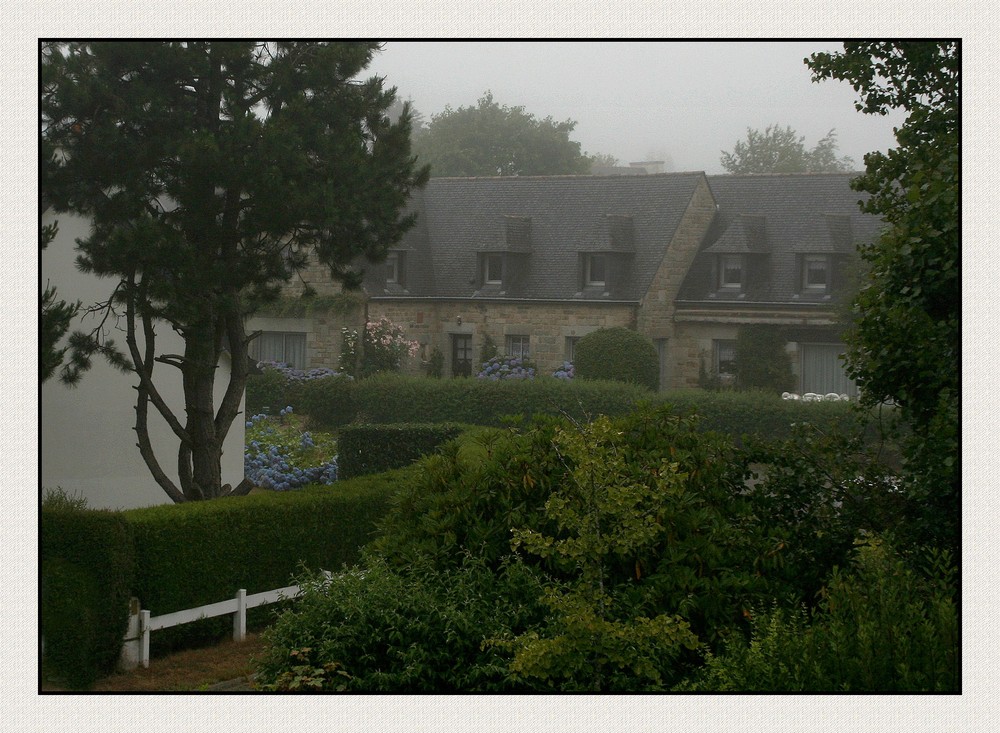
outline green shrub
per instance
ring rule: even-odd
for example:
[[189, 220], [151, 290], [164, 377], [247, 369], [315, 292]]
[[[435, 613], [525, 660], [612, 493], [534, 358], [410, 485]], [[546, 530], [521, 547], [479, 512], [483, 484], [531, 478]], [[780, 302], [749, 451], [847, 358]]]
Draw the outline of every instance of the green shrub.
[[405, 466], [420, 458], [433, 452], [443, 443], [458, 436], [462, 430], [458, 425], [446, 423], [425, 423], [421, 424], [366, 425], [351, 425], [341, 428], [339, 435], [338, 471], [341, 479], [384, 471]]
[[644, 386], [655, 392], [659, 386], [659, 358], [655, 347], [649, 339], [634, 331], [620, 327], [597, 330], [581, 338], [576, 344], [574, 350], [575, 377], [585, 380], [603, 380], [627, 382]]
[[785, 339], [779, 327], [763, 325], [745, 325], [738, 330], [736, 342], [736, 385], [741, 390], [756, 389], [777, 394], [794, 389], [795, 381], [790, 358], [785, 349]]
[[253, 415], [262, 414], [267, 408], [272, 415], [291, 403], [288, 393], [289, 383], [285, 375], [278, 369], [264, 368], [261, 374], [248, 374], [245, 396], [245, 411], [247, 415]]
[[305, 581], [305, 595], [264, 632], [266, 647], [256, 672], [256, 682], [262, 689], [284, 691], [307, 683], [312, 689], [357, 692], [502, 692], [520, 689], [508, 679], [505, 656], [497, 649], [484, 646], [483, 641], [490, 636], [520, 632], [538, 621], [540, 587], [534, 573], [521, 564], [504, 565], [496, 571], [466, 554], [454, 568], [436, 568], [419, 561], [404, 569], [394, 569], [375, 559], [364, 569], [339, 574], [326, 584], [315, 577]]
[[41, 515], [41, 616], [47, 664], [53, 673], [72, 686], [85, 686], [98, 676], [112, 672], [118, 660], [127, 623], [135, 557], [131, 532], [119, 513], [105, 511], [43, 508]]
[[431, 354], [428, 360], [426, 368], [427, 376], [433, 378], [438, 379], [442, 378], [444, 369], [444, 355], [440, 348], [436, 346], [432, 350]]
[[354, 382], [334, 379], [319, 379], [302, 384], [295, 409], [308, 415], [312, 426], [318, 429], [335, 430], [355, 420], [376, 424], [449, 422], [476, 425], [501, 426], [509, 415], [526, 419], [535, 414], [567, 414], [581, 421], [598, 414], [623, 414], [651, 395], [636, 385], [604, 382], [571, 382], [549, 378], [538, 378], [533, 380], [497, 381], [474, 379], [447, 379], [439, 380], [390, 374], [385, 374]]
[[354, 421], [357, 411], [355, 393], [358, 382], [342, 377], [327, 377], [306, 382], [300, 385], [296, 394], [295, 409], [308, 416], [310, 426], [315, 428], [334, 429]]
[[83, 510], [87, 508], [88, 501], [86, 497], [76, 492], [68, 492], [59, 486], [54, 489], [45, 489], [43, 493], [41, 505], [43, 510], [65, 510], [74, 511]]
[[[739, 604], [758, 597], [765, 587], [753, 563], [768, 548], [762, 527], [735, 523], [746, 502], [742, 497], [745, 460], [725, 437], [698, 432], [695, 420], [673, 416], [666, 407], [644, 409], [608, 423], [619, 436], [607, 449], [594, 445], [595, 452], [620, 454], [620, 463], [608, 460], [620, 478], [642, 482], [654, 481], [661, 470], [677, 471], [679, 486], [656, 494], [643, 521], [650, 522], [651, 537], [649, 545], [624, 551], [610, 563], [606, 583], [634, 589], [636, 605], [682, 615], [700, 636], [708, 636], [739, 620]], [[497, 564], [510, 552], [516, 529], [562, 538], [567, 530], [547, 505], [574, 484], [574, 460], [558, 446], [557, 436], [574, 425], [566, 420], [539, 417], [522, 430], [490, 431], [477, 436], [477, 451], [462, 452], [454, 444], [420, 463], [412, 481], [398, 494], [393, 508], [380, 525], [381, 535], [367, 550], [400, 567], [424, 556], [446, 567], [465, 550]], [[573, 579], [578, 557], [566, 567], [545, 556], [536, 563], [562, 582]], [[600, 488], [614, 487], [614, 477], [608, 476]]]
[[[232, 598], [240, 587], [254, 593], [287, 585], [303, 563], [308, 568], [334, 570], [358, 562], [360, 547], [372, 539], [376, 523], [388, 508], [389, 498], [403, 479], [398, 473], [338, 483], [335, 487], [313, 487], [294, 492], [268, 492], [240, 498], [143, 508], [123, 513], [135, 534], [137, 561], [135, 591], [143, 607], [158, 615]], [[231, 620], [222, 617], [164, 630], [151, 637], [155, 652], [225, 637], [231, 631]], [[252, 609], [247, 621], [252, 625], [273, 616], [273, 608]]]
[[791, 692], [955, 692], [959, 691], [958, 618], [954, 599], [956, 574], [947, 553], [927, 552], [928, 573], [915, 572], [887, 545], [878, 540], [867, 540], [857, 548], [850, 571], [833, 570], [818, 608], [812, 614], [804, 609], [786, 610], [776, 606], [754, 614], [750, 641], [732, 639], [721, 655], [706, 654], [706, 668], [679, 688], [698, 691]]

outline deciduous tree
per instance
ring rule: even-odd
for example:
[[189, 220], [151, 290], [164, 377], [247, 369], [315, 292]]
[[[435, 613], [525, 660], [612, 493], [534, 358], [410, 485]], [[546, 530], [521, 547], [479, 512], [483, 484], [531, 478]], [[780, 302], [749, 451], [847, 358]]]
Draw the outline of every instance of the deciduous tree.
[[746, 141], [736, 141], [732, 152], [723, 151], [720, 162], [728, 173], [739, 174], [798, 173], [839, 172], [852, 170], [854, 164], [852, 158], [839, 156], [835, 130], [831, 129], [812, 150], [805, 149], [805, 138], [799, 135], [789, 126], [782, 128], [776, 124], [765, 128], [763, 132], [748, 127]]
[[520, 106], [508, 107], [495, 101], [491, 92], [486, 92], [476, 105], [454, 109], [449, 106], [443, 112], [432, 116], [430, 124], [414, 143], [420, 162], [430, 164], [432, 176], [494, 176], [584, 174], [589, 172], [592, 159], [582, 153], [580, 143], [569, 139], [577, 123], [571, 120], [557, 122], [550, 116], [540, 120]]
[[[157, 482], [175, 502], [216, 497], [232, 491], [222, 485], [221, 454], [224, 440], [237, 414], [246, 383], [249, 341], [243, 322], [256, 304], [276, 296], [281, 284], [304, 266], [308, 250], [330, 268], [331, 276], [352, 284], [361, 278], [351, 267], [357, 259], [379, 260], [415, 221], [402, 213], [412, 189], [427, 179], [410, 152], [409, 120], [405, 112], [395, 124], [386, 115], [396, 92], [379, 79], [357, 80], [379, 48], [378, 42], [108, 42], [53, 45], [43, 47], [42, 135], [58, 154], [44, 194], [57, 211], [71, 211], [90, 218], [91, 234], [78, 242], [80, 270], [107, 278], [111, 286], [103, 308], [121, 315], [125, 324], [128, 366], [138, 377], [135, 426], [140, 451]], [[150, 406], [162, 415], [178, 440], [178, 485], [161, 469], [146, 427]], [[158, 365], [182, 375], [185, 415], [174, 414], [158, 384]], [[183, 338], [183, 354], [159, 353], [156, 333], [167, 326]], [[213, 395], [222, 351], [229, 350], [231, 367], [222, 401], [216, 406]], [[100, 345], [103, 333], [86, 335]]]
[[920, 42], [845, 42], [843, 53], [816, 53], [806, 60], [815, 80], [836, 79], [849, 81], [861, 97], [855, 106], [862, 113], [884, 115], [891, 109], [904, 109], [908, 116], [896, 130], [897, 146], [886, 153], [874, 152], [865, 155], [866, 171], [851, 186], [870, 195], [861, 208], [884, 218], [888, 226], [881, 238], [860, 251], [870, 268], [870, 277], [855, 301], [856, 326], [849, 335], [848, 370], [858, 382], [866, 405], [893, 402], [912, 431], [907, 443], [909, 489], [926, 508], [924, 528], [929, 536], [957, 544], [958, 503], [960, 479], [958, 421], [960, 356], [959, 193], [960, 46], [954, 41]]

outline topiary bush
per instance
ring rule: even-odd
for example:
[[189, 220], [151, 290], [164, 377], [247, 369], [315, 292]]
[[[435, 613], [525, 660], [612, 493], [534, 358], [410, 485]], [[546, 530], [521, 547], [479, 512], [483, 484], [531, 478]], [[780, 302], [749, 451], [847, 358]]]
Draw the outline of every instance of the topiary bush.
[[619, 327], [598, 330], [581, 338], [576, 344], [574, 351], [575, 376], [582, 380], [607, 380], [634, 383], [655, 391], [659, 388], [659, 358], [654, 344], [646, 337], [634, 331]]

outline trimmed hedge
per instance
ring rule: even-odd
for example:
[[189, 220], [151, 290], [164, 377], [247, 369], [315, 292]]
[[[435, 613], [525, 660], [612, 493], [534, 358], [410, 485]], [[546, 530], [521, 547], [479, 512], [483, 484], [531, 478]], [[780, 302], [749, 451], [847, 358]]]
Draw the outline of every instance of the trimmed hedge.
[[[382, 375], [352, 382], [340, 379], [317, 379], [300, 386], [295, 409], [307, 415], [314, 429], [338, 430], [354, 421], [382, 425], [404, 423], [456, 423], [496, 427], [504, 424], [505, 417], [529, 418], [536, 414], [565, 415], [582, 422], [602, 414], [612, 416], [624, 415], [644, 403], [672, 405], [677, 414], [699, 414], [701, 429], [726, 433], [739, 441], [744, 434], [769, 439], [786, 439], [792, 435], [792, 424], [808, 422], [825, 431], [842, 431], [855, 428], [865, 420], [851, 403], [835, 402], [802, 403], [759, 391], [734, 391], [680, 390], [654, 394], [637, 385], [604, 381], [562, 380], [542, 377], [533, 380], [433, 379], [395, 375]], [[867, 420], [868, 440], [877, 439], [877, 421]]]
[[342, 479], [385, 471], [406, 466], [418, 459], [433, 452], [442, 444], [457, 437], [461, 432], [461, 427], [453, 423], [423, 424], [361, 425], [352, 425], [341, 428], [338, 440], [338, 471]]
[[[129, 598], [138, 597], [142, 607], [158, 615], [233, 598], [239, 587], [253, 593], [289, 585], [302, 568], [337, 570], [360, 562], [360, 549], [377, 534], [376, 526], [388, 509], [394, 495], [406, 481], [404, 469], [342, 482], [332, 487], [312, 487], [294, 492], [267, 492], [245, 497], [151, 507], [122, 512], [42, 510], [42, 622], [47, 670], [72, 687], [84, 687], [115, 669], [127, 624]], [[226, 615], [160, 631], [150, 637], [153, 655], [179, 647], [218, 640], [231, 635], [232, 619]], [[258, 627], [275, 614], [276, 605], [249, 609], [248, 626]]]
[[[769, 440], [782, 440], [792, 437], [792, 425], [808, 423], [825, 432], [843, 432], [858, 429], [865, 421], [852, 404], [844, 402], [806, 402], [785, 400], [772, 394], [758, 391], [724, 391], [687, 390], [670, 392], [660, 395], [660, 399], [672, 405], [674, 412], [681, 414], [697, 413], [701, 430], [721, 432], [730, 435], [739, 443], [744, 435]], [[867, 421], [866, 429], [869, 439], [877, 438], [875, 421]]]
[[634, 409], [639, 403], [652, 397], [649, 392], [635, 385], [607, 382], [570, 383], [564, 380], [541, 378], [532, 380], [434, 379], [396, 375], [378, 375], [371, 378], [350, 382], [333, 379], [314, 380], [301, 386], [295, 408], [307, 415], [315, 429], [335, 430], [354, 421], [377, 424], [449, 422], [490, 426], [503, 426], [505, 417], [515, 416], [526, 419], [535, 414], [566, 414], [580, 421], [600, 414], [619, 415]]
[[43, 509], [41, 513], [41, 618], [45, 644], [45, 656], [48, 669], [71, 687], [84, 687], [98, 677], [113, 671], [117, 663], [127, 623], [135, 560], [131, 530], [120, 514], [108, 511]]
[[659, 357], [652, 341], [635, 331], [621, 327], [599, 329], [581, 338], [574, 347], [574, 365], [576, 378], [587, 380], [612, 380], [642, 385], [655, 392], [659, 387]]
[[[232, 598], [240, 587], [250, 594], [288, 585], [301, 568], [335, 570], [358, 563], [360, 548], [374, 537], [376, 523], [384, 515], [401, 478], [390, 474], [293, 492], [268, 492], [239, 498], [135, 509], [123, 513], [134, 532], [137, 562], [134, 592], [143, 607], [158, 615]], [[151, 637], [154, 654], [185, 645], [224, 637], [231, 629], [231, 619], [223, 616], [161, 631]], [[257, 625], [274, 614], [274, 606], [251, 609], [247, 624]]]

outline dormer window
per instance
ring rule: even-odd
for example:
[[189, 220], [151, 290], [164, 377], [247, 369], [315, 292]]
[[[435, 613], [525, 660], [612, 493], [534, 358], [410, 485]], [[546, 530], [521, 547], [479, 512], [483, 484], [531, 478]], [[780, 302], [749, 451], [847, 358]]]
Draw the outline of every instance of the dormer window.
[[482, 275], [483, 283], [487, 285], [502, 285], [503, 279], [503, 270], [504, 258], [502, 254], [496, 253], [488, 253], [483, 256], [482, 261]]
[[585, 256], [584, 270], [585, 270], [584, 278], [586, 286], [595, 287], [604, 287], [606, 284], [606, 268], [607, 262], [605, 254], [590, 254]]
[[829, 290], [830, 282], [830, 258], [826, 255], [802, 255], [802, 292], [807, 293], [824, 293]]
[[719, 256], [719, 278], [718, 285], [719, 289], [734, 291], [742, 290], [744, 286], [744, 280], [745, 264], [743, 255], [735, 254], [725, 254]]
[[401, 284], [402, 279], [401, 276], [401, 255], [397, 252], [390, 252], [387, 257], [385, 262], [386, 282], [389, 284]]

